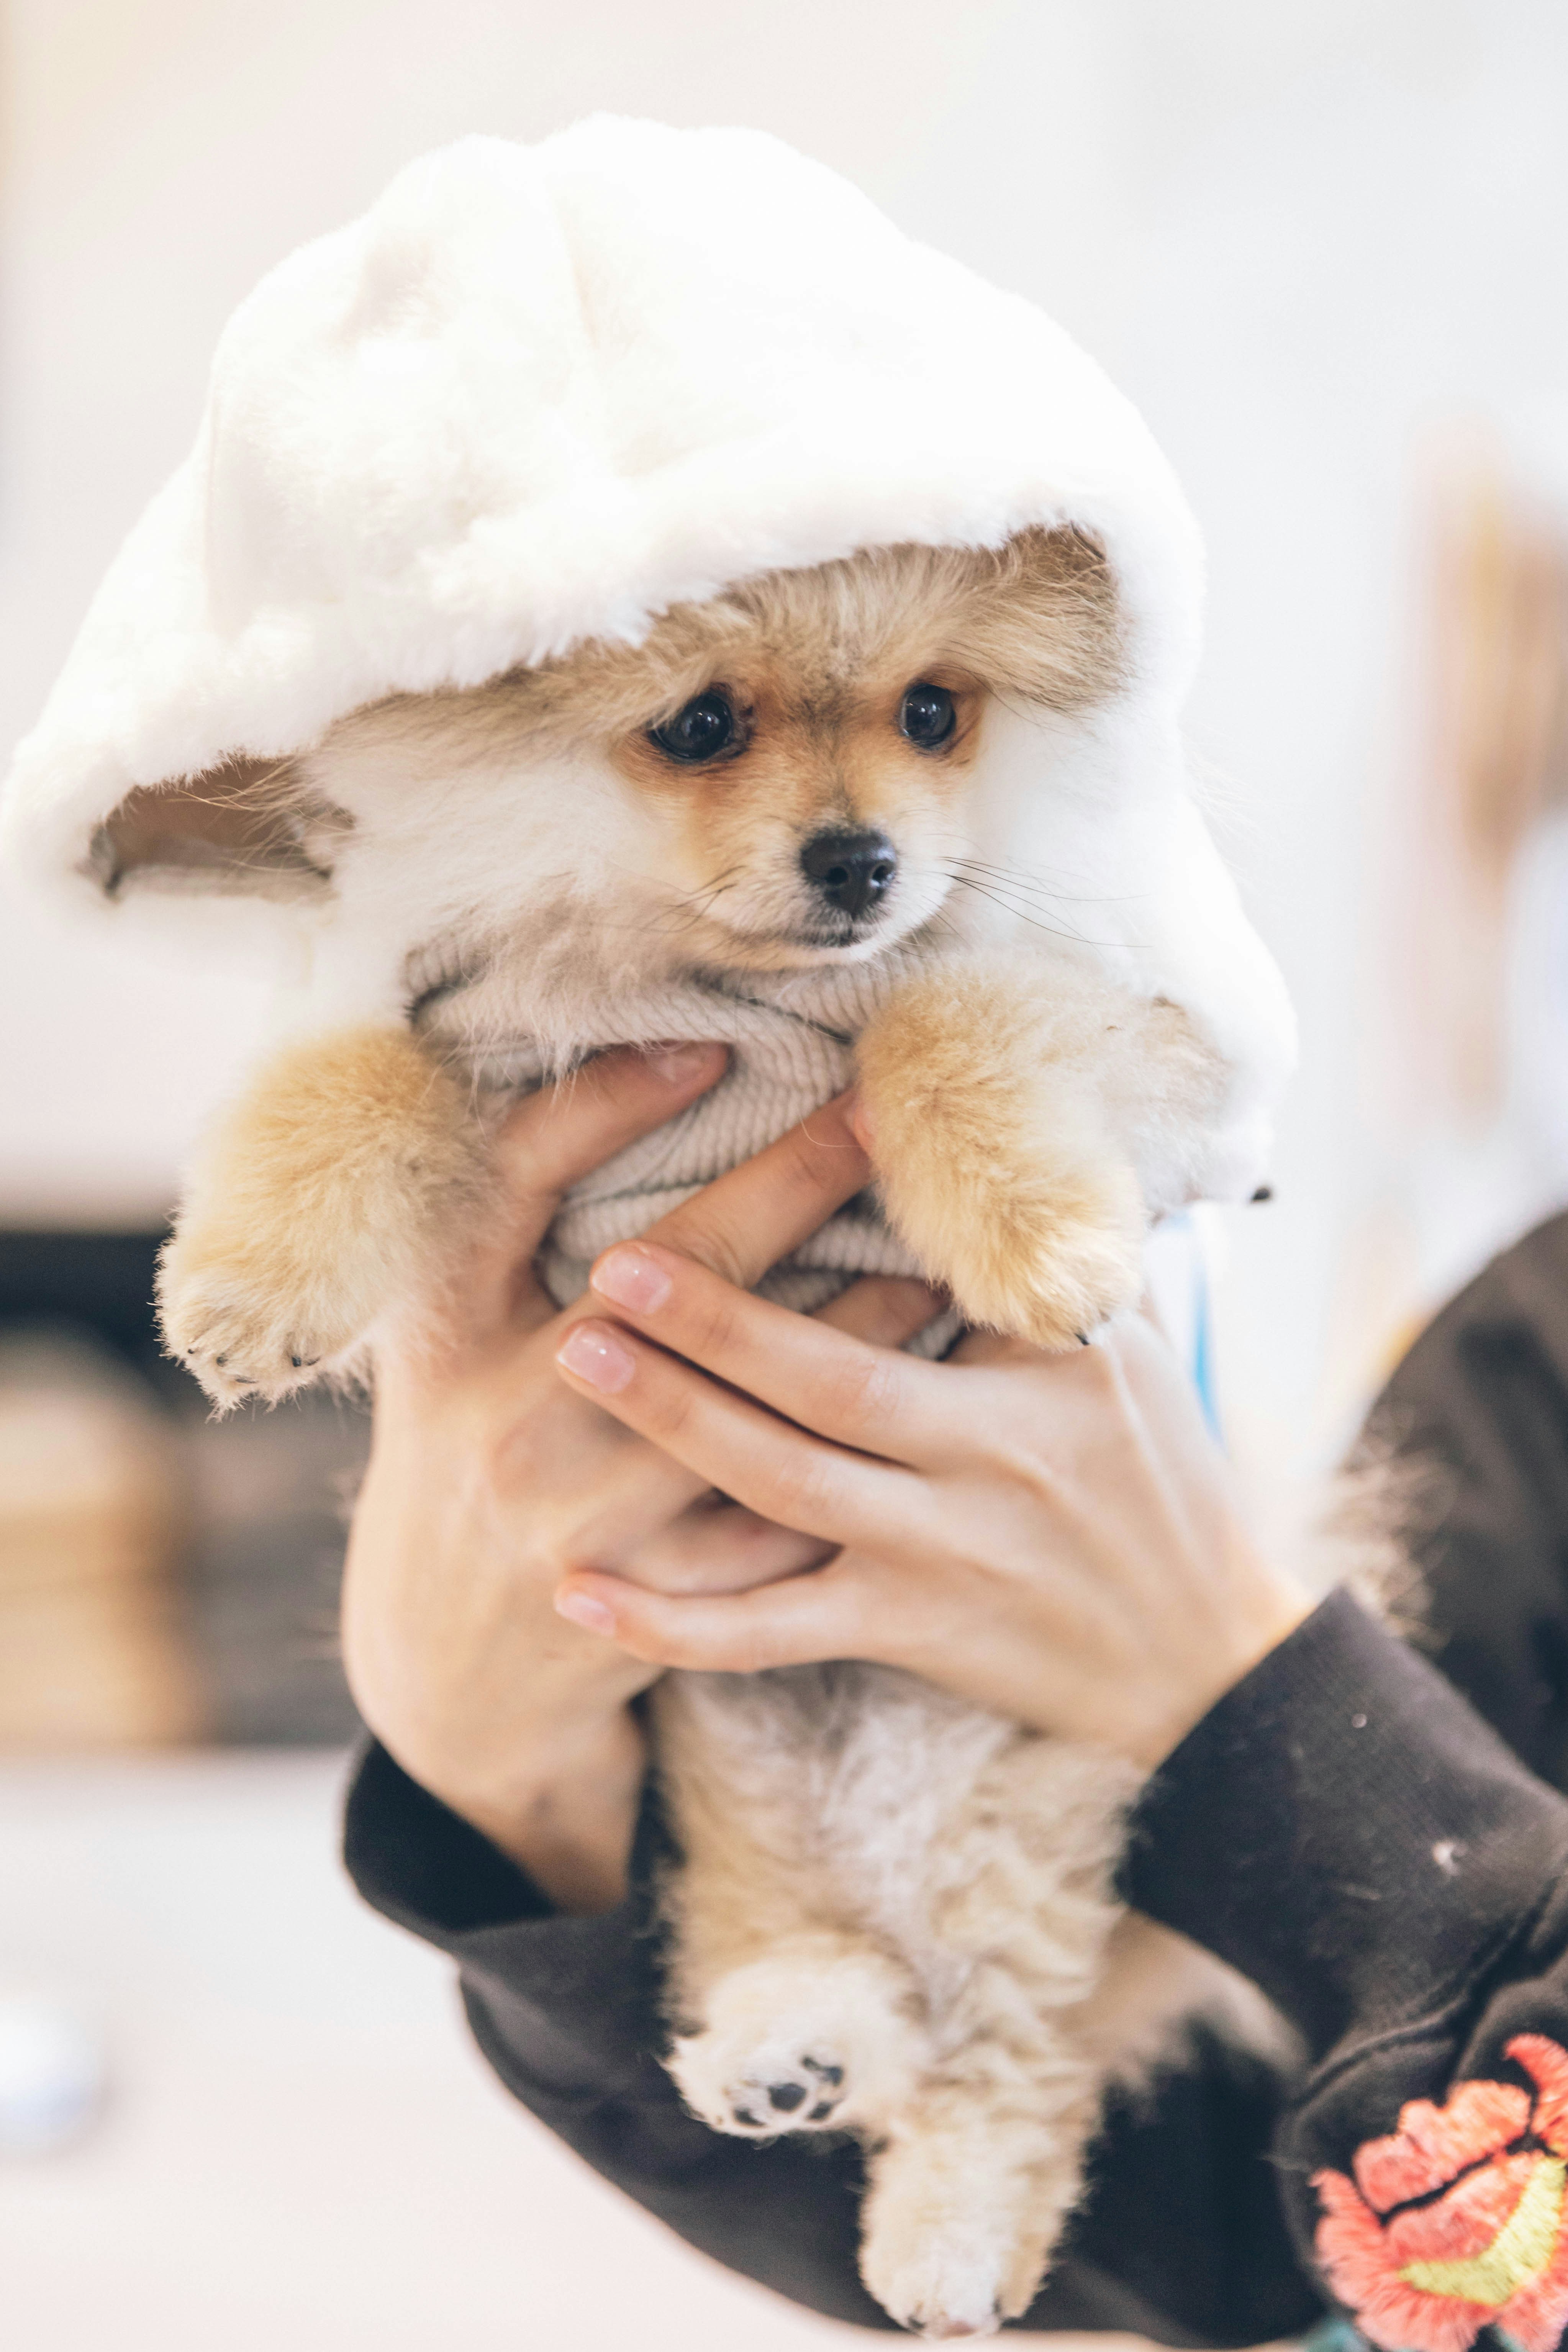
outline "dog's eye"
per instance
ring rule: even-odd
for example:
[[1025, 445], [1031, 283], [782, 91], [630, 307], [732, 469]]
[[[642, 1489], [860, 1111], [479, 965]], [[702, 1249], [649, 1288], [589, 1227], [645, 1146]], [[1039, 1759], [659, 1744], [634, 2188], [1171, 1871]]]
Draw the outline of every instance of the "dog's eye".
[[951, 738], [956, 727], [956, 707], [952, 692], [928, 682], [917, 682], [905, 692], [900, 708], [899, 720], [900, 730], [910, 742], [923, 749], [937, 749]]
[[685, 765], [708, 761], [737, 747], [738, 730], [734, 710], [727, 697], [716, 688], [693, 698], [664, 725], [649, 730], [650, 740], [669, 758]]

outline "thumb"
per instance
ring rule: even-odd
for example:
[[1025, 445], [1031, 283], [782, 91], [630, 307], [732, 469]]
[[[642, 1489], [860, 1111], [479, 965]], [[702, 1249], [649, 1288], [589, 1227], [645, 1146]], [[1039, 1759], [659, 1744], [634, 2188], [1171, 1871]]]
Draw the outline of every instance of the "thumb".
[[[613, 1051], [585, 1063], [570, 1078], [538, 1089], [511, 1112], [496, 1137], [494, 1158], [500, 1195], [489, 1231], [472, 1251], [462, 1286], [466, 1318], [474, 1337], [512, 1322], [520, 1289], [566, 1191], [631, 1142], [664, 1124], [715, 1083], [727, 1064], [724, 1046], [701, 1044]], [[535, 1320], [548, 1319], [556, 1310], [541, 1294]]]
[[746, 1592], [714, 1596], [673, 1596], [654, 1592], [626, 1580], [598, 1571], [578, 1571], [564, 1580], [554, 1595], [555, 1611], [571, 1622], [603, 1635], [646, 1663], [695, 1670], [742, 1673], [868, 1654], [859, 1646], [864, 1619], [859, 1577], [841, 1558], [826, 1568], [789, 1577]]

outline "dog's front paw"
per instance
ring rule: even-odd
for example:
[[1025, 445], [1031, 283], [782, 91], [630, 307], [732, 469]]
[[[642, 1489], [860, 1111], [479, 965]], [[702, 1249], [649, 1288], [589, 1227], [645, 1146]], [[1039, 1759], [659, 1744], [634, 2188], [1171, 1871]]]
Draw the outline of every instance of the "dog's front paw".
[[174, 1235], [161, 1259], [158, 1287], [162, 1327], [170, 1352], [184, 1360], [220, 1408], [250, 1395], [274, 1401], [309, 1383], [317, 1364], [341, 1359], [395, 1305], [424, 1296], [462, 1214], [479, 1214], [489, 1197], [485, 1141], [458, 1081], [402, 1029], [363, 1028], [310, 1039], [280, 1052], [205, 1138]]
[[947, 1285], [968, 1321], [1058, 1349], [1091, 1331], [1138, 1294], [1145, 1217], [1142, 1190], [1096, 1075], [1115, 1029], [1098, 993], [1040, 998], [1037, 975], [1010, 967], [940, 969], [902, 991], [862, 1034], [858, 1050], [860, 1087], [880, 1190], [891, 1223], [931, 1276]]
[[166, 1246], [158, 1269], [158, 1297], [163, 1336], [169, 1353], [182, 1359], [215, 1403], [224, 1411], [250, 1397], [274, 1402], [310, 1383], [319, 1364], [347, 1350], [363, 1328], [356, 1303], [320, 1278], [301, 1279], [301, 1268], [258, 1267], [251, 1235], [245, 1246], [227, 1252], [215, 1236], [180, 1233]]
[[945, 1107], [882, 1079], [874, 1064], [865, 1082], [874, 1129], [879, 1181], [890, 1221], [930, 1276], [946, 1285], [968, 1322], [1058, 1349], [1089, 1334], [1138, 1294], [1145, 1217], [1138, 1180], [1068, 1081], [1040, 1072], [1008, 1098], [963, 1099], [956, 1084]]
[[[1142, 1198], [1131, 1171], [1110, 1161], [1098, 1169], [1065, 1171], [1048, 1192], [1038, 1181], [973, 1185], [965, 1214], [937, 1217], [923, 1259], [946, 1282], [966, 1319], [974, 1325], [1015, 1334], [1046, 1349], [1062, 1349], [1086, 1337], [1139, 1294], [1144, 1222]], [[922, 1220], [906, 1211], [906, 1229]]]
[[829, 1960], [774, 1958], [737, 1970], [716, 1985], [707, 2003], [709, 2021], [705, 2030], [676, 2041], [668, 2066], [689, 2108], [715, 2129], [743, 2137], [771, 2137], [786, 2132], [846, 2129], [874, 2122], [906, 2103], [919, 2076], [924, 2042], [908, 2013], [904, 1981], [877, 1955], [867, 1953]]

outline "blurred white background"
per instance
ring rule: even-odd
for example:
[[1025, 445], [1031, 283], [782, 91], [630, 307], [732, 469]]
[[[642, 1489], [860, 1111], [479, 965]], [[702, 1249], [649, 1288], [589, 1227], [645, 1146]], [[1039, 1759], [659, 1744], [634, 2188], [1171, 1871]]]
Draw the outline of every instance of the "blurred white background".
[[[213, 339], [235, 301], [293, 243], [349, 218], [412, 153], [474, 128], [530, 139], [594, 108], [771, 129], [852, 176], [905, 227], [1053, 310], [1139, 401], [1184, 478], [1210, 541], [1213, 601], [1191, 736], [1226, 810], [1221, 829], [1301, 1013], [1304, 1062], [1282, 1125], [1274, 1205], [1232, 1217], [1220, 1301], [1220, 1376], [1234, 1442], [1268, 1469], [1310, 1465], [1337, 1438], [1400, 1324], [1568, 1192], [1564, 1120], [1515, 1072], [1468, 1126], [1403, 1082], [1391, 920], [1422, 823], [1421, 482], [1454, 425], [1479, 418], [1546, 511], [1568, 478], [1568, 16], [1550, 0], [10, 0], [5, 9], [4, 341], [0, 383], [0, 739], [29, 724], [100, 572], [135, 512], [189, 444]], [[822, 2341], [822, 2332], [653, 2252], [649, 2231], [574, 2182], [529, 2207], [542, 2155], [456, 2051], [433, 1966], [384, 1960], [387, 1987], [320, 2109], [342, 2164], [291, 2168], [270, 2223], [244, 2251], [268, 2325], [223, 2339], [358, 2347], [622, 2343], [634, 2324], [618, 2264], [679, 2301], [635, 2331], [649, 2347]], [[127, 962], [111, 936], [66, 930], [11, 892], [0, 898], [0, 1225], [155, 1223], [194, 1128], [254, 1045], [260, 998], [242, 976]], [[286, 1972], [318, 1934], [331, 1980], [309, 2031], [274, 2024], [260, 2074], [309, 2099], [390, 1933], [306, 1895], [271, 1950]], [[337, 2288], [275, 2294], [290, 2263], [379, 2263], [366, 2208], [389, 2198], [421, 2249], [394, 2298], [353, 2322]], [[81, 2305], [66, 2333], [38, 2308], [28, 2342], [204, 2345], [242, 2295], [235, 2276], [134, 2339]], [[325, 1852], [325, 1785], [290, 1783], [247, 1818], [255, 1852]], [[139, 2261], [105, 2277], [174, 2282], [192, 2221], [160, 2196], [136, 2204]], [[15, 2204], [38, 2281], [67, 2266], [81, 2214], [33, 2186]], [[146, 1932], [71, 1880], [58, 1915], [153, 1980]], [[104, 1794], [62, 1784], [55, 1826], [78, 1876]], [[289, 2098], [260, 2092], [224, 2129], [287, 2152]], [[435, 2297], [443, 2246], [486, 2282], [458, 2326]], [[447, 2091], [373, 2092], [403, 2039]], [[234, 2050], [247, 2011], [216, 1958], [207, 1986]], [[1535, 894], [1543, 956], [1560, 930], [1550, 866]], [[35, 1849], [31, 1879], [0, 1863], [0, 1906], [48, 1879]], [[593, 2264], [591, 2307], [574, 2317], [569, 2283]], [[237, 1951], [255, 1906], [232, 1885]], [[218, 2127], [193, 2091], [186, 2135]], [[355, 2172], [382, 2136], [398, 2158]]]
[[467, 2034], [445, 1960], [361, 1908], [334, 1864], [339, 1761], [272, 1756], [0, 1770], [0, 1881], [6, 1920], [5, 1963], [107, 2032], [110, 2073], [107, 2112], [79, 2147], [0, 2164], [5, 2344], [22, 2352], [853, 2352], [864, 2332], [819, 2321], [697, 2255], [565, 2151], [503, 2091]]

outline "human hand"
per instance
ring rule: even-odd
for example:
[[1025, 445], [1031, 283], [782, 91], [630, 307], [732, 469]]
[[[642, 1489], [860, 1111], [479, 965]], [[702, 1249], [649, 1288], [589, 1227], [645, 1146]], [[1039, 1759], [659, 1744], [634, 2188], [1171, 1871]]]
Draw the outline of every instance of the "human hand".
[[604, 1320], [576, 1319], [557, 1358], [567, 1382], [752, 1510], [836, 1548], [828, 1563], [739, 1596], [669, 1596], [600, 1564], [563, 1579], [555, 1607], [574, 1622], [609, 1636], [625, 1654], [660, 1664], [736, 1672], [846, 1656], [895, 1664], [1040, 1731], [1105, 1745], [1150, 1768], [1309, 1611], [1309, 1596], [1256, 1552], [1236, 1510], [1226, 1473], [1182, 1368], [1147, 1321], [1128, 1317], [1094, 1345], [1050, 1355], [997, 1337], [973, 1337], [949, 1363], [931, 1365], [781, 1312], [665, 1245], [626, 1244], [602, 1256], [591, 1277]]
[[[671, 1118], [718, 1079], [727, 1057], [720, 1045], [649, 1055], [613, 1054], [587, 1066], [566, 1089], [532, 1096], [510, 1118], [497, 1146], [506, 1213], [455, 1286], [447, 1328], [378, 1355], [373, 1453], [354, 1513], [345, 1571], [342, 1625], [344, 1667], [364, 1721], [411, 1774], [522, 1864], [567, 1908], [595, 1908], [616, 1899], [622, 1885], [644, 1768], [642, 1737], [626, 1704], [659, 1670], [565, 1623], [550, 1605], [561, 1579], [584, 1561], [613, 1568], [663, 1591], [729, 1589], [823, 1560], [827, 1548], [710, 1494], [708, 1481], [562, 1385], [553, 1360], [566, 1331], [595, 1301], [559, 1313], [532, 1274], [532, 1259], [565, 1190], [629, 1142]], [[757, 1159], [695, 1196], [653, 1230], [666, 1244], [749, 1286], [868, 1181], [869, 1167], [838, 1106], [830, 1106]], [[938, 1302], [918, 1284], [865, 1281], [825, 1311], [844, 1330], [897, 1346], [930, 1318]]]

